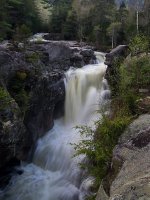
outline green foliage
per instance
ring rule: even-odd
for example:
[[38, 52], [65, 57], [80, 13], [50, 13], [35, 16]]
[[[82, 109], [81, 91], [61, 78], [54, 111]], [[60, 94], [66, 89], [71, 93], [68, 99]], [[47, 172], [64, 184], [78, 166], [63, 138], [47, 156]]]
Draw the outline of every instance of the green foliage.
[[0, 87], [0, 110], [2, 110], [8, 107], [9, 105], [10, 107], [11, 99], [9, 94], [4, 88]]
[[[85, 126], [83, 127], [77, 127], [80, 131], [81, 135], [83, 135], [83, 139], [79, 144], [75, 146], [77, 154], [85, 154], [89, 160], [89, 163], [82, 167], [87, 168], [91, 175], [95, 177], [95, 191], [97, 191], [101, 181], [105, 178], [108, 172], [109, 167], [111, 163], [113, 148], [118, 142], [119, 138], [126, 128], [131, 122], [133, 117], [135, 117], [138, 113], [137, 106], [136, 102], [139, 97], [139, 92], [138, 94], [140, 88], [149, 88], [150, 82], [150, 57], [144, 53], [139, 56], [128, 58], [124, 63], [122, 58], [115, 60], [112, 73], [113, 73], [111, 83], [111, 89], [113, 93], [111, 104], [111, 117], [103, 115], [103, 119], [96, 122], [96, 130], [94, 130], [90, 127]], [[96, 197], [91, 197], [89, 198], [93, 199]]]
[[16, 28], [15, 35], [14, 36], [14, 40], [19, 41], [23, 41], [29, 37], [30, 35], [31, 37], [31, 31], [29, 27], [28, 27], [24, 24], [22, 25], [21, 26]]
[[27, 72], [23, 71], [17, 71], [15, 75], [12, 78], [9, 83], [9, 89], [10, 93], [15, 100], [18, 104], [21, 109], [22, 113], [23, 114], [24, 114], [28, 107], [29, 97], [30, 99], [29, 92], [26, 88], [25, 85], [26, 87], [26, 81], [28, 80], [28, 76]]
[[150, 57], [145, 55], [141, 55], [140, 57], [134, 57], [128, 61], [128, 62], [121, 66], [120, 70], [121, 76], [121, 83], [120, 87], [123, 93], [126, 93], [129, 89], [130, 87], [130, 91], [133, 92], [137, 93], [140, 88], [145, 88], [149, 87], [150, 83]]
[[[39, 17], [35, 2], [35, 0], [1, 0], [0, 3], [0, 38], [1, 40], [6, 39], [11, 39], [14, 35], [19, 34], [26, 37], [28, 32], [37, 32], [41, 26], [41, 22]], [[17, 33], [14, 32], [18, 31], [17, 32]]]
[[70, 10], [72, 11], [69, 11], [67, 16], [66, 21], [64, 24], [63, 31], [64, 38], [68, 40], [73, 40], [77, 39], [78, 29], [77, 15], [75, 11], [74, 10]]
[[22, 71], [18, 71], [16, 74], [17, 78], [21, 80], [25, 80], [27, 77], [27, 73], [23, 71], [22, 73]]
[[146, 52], [148, 52], [149, 46], [149, 41], [147, 37], [143, 35], [137, 35], [131, 40], [130, 44], [130, 48], [133, 55], [135, 55], [139, 53]]
[[63, 32], [63, 28], [67, 18], [68, 12], [71, 8], [71, 3], [73, 2], [66, 0], [58, 0], [60, 1], [56, 1], [53, 7], [51, 18], [50, 27], [50, 31], [54, 33], [61, 33]]
[[80, 132], [85, 138], [79, 144], [75, 146], [77, 151], [77, 154], [85, 154], [88, 158], [90, 162], [89, 165], [86, 165], [85, 168], [88, 168], [90, 174], [96, 178], [95, 184], [96, 190], [99, 185], [101, 180], [105, 177], [108, 167], [110, 164], [112, 156], [112, 152], [115, 145], [117, 144], [119, 136], [121, 135], [127, 126], [130, 122], [131, 119], [129, 115], [125, 114], [127, 112], [122, 109], [120, 109], [116, 115], [112, 118], [106, 117], [108, 116], [103, 116], [103, 119], [95, 123], [97, 127], [95, 132], [92, 128], [85, 126], [81, 127], [77, 127], [80, 131]]
[[25, 56], [27, 62], [34, 64], [32, 65], [36, 64], [37, 64], [37, 63], [40, 58], [40, 54], [35, 52], [31, 53]]

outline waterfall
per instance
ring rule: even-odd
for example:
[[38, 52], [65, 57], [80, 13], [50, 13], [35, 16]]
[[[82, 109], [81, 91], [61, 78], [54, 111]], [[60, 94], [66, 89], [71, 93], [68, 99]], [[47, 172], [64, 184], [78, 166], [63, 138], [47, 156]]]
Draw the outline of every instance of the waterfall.
[[100, 109], [104, 102], [106, 97], [109, 93], [109, 91], [106, 80], [103, 78], [107, 67], [104, 64], [104, 54], [96, 52], [98, 60], [97, 64], [84, 66], [82, 69], [78, 69], [71, 68], [66, 74], [65, 83], [66, 89], [65, 112], [65, 116], [57, 121], [56, 119], [53, 129], [48, 132], [44, 137], [38, 140], [32, 163], [30, 164], [22, 164], [21, 168], [24, 172], [20, 175], [14, 176], [11, 181], [10, 184], [6, 190], [2, 192], [0, 200], [84, 200], [89, 190], [92, 180], [90, 177], [86, 177], [83, 170], [80, 167], [79, 163], [84, 161], [86, 155], [82, 155], [74, 157], [75, 152], [74, 147], [71, 143], [79, 143], [81, 140], [80, 132], [73, 128], [74, 126], [84, 124], [93, 124], [93, 121], [100, 117], [96, 111]]

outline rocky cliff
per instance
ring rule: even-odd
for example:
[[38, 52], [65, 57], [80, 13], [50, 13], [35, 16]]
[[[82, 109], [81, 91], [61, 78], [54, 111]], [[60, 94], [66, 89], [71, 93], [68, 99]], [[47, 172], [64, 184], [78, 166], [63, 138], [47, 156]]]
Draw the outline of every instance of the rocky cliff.
[[81, 67], [84, 65], [95, 61], [94, 51], [85, 45], [81, 46], [77, 42], [49, 41], [32, 42], [18, 45], [9, 43], [4, 43], [0, 44], [0, 128], [0, 149], [1, 147], [0, 156], [1, 161], [0, 164], [0, 174], [4, 174], [0, 180], [0, 186], [3, 186], [9, 179], [7, 175], [11, 171], [11, 167], [17, 164], [19, 164], [20, 160], [27, 160], [31, 147], [33, 148], [38, 138], [45, 134], [48, 130], [52, 128], [54, 122], [54, 118], [61, 116], [63, 114], [63, 110], [65, 94], [65, 88], [63, 79], [65, 71], [72, 67]]
[[[119, 107], [119, 113], [124, 105], [127, 106], [128, 104], [128, 110], [126, 106], [125, 109], [129, 111], [131, 117], [132, 115], [132, 123], [128, 126], [124, 132], [120, 133], [120, 137], [115, 147], [114, 147], [109, 167], [104, 177], [100, 187], [97, 195], [96, 200], [150, 200], [150, 161], [149, 157], [150, 151], [150, 94], [149, 63], [149, 54], [143, 54], [136, 56], [127, 56], [129, 52], [128, 47], [124, 45], [120, 45], [114, 49], [106, 55], [106, 63], [108, 66], [106, 76], [110, 84], [111, 90], [113, 97], [113, 101], [117, 103], [113, 105], [112, 112], [116, 114], [117, 110], [118, 99], [120, 98], [122, 102], [129, 96], [133, 101], [127, 101]], [[128, 85], [131, 80], [135, 80], [133, 85]], [[139, 74], [144, 76], [139, 80], [137, 77], [139, 77]], [[118, 88], [119, 84], [121, 84], [125, 87]], [[121, 73], [121, 69], [124, 69], [126, 73]], [[125, 81], [124, 86], [122, 80], [124, 79]], [[142, 58], [146, 62], [141, 62]], [[145, 84], [143, 80], [148, 80]], [[134, 100], [131, 98], [134, 94]], [[122, 112], [121, 119], [124, 115]], [[138, 75], [135, 73], [138, 72]], [[136, 80], [133, 78], [136, 77]]]
[[118, 144], [115, 148], [113, 152], [111, 171], [107, 179], [107, 185], [109, 182], [110, 189], [107, 195], [103, 187], [106, 188], [106, 183], [101, 185], [96, 200], [137, 200], [141, 199], [146, 200], [150, 199], [150, 184], [149, 186], [150, 178], [150, 161], [149, 157], [150, 153], [150, 117], [149, 113], [144, 115], [141, 115], [138, 119], [134, 120], [120, 138]]

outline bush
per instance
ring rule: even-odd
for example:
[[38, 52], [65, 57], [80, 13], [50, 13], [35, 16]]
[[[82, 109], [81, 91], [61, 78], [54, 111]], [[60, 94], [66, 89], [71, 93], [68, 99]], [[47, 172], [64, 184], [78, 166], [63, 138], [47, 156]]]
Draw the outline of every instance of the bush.
[[120, 89], [121, 89], [123, 93], [127, 93], [127, 91], [136, 92], [138, 92], [138, 89], [142, 88], [146, 88], [149, 87], [150, 83], [150, 57], [146, 56], [143, 55], [143, 56], [136, 58], [138, 57], [135, 57], [131, 59], [124, 65], [121, 66], [120, 70], [121, 78]]
[[117, 144], [119, 136], [121, 135], [131, 120], [131, 116], [127, 115], [125, 111], [120, 109], [120, 111], [116, 115], [111, 118], [107, 116], [103, 116], [103, 119], [95, 123], [97, 127], [95, 132], [92, 128], [85, 126], [81, 127], [77, 127], [80, 131], [81, 135], [87, 136], [77, 145], [75, 145], [76, 151], [77, 151], [77, 155], [80, 154], [85, 154], [89, 160], [89, 165], [83, 166], [88, 169], [89, 173], [96, 178], [95, 185], [93, 186], [97, 189], [97, 188], [100, 184], [100, 182], [105, 176], [108, 168], [111, 162], [113, 147]]
[[136, 35], [131, 41], [129, 46], [130, 46], [131, 51], [133, 55], [135, 55], [139, 53], [146, 52], [148, 52], [149, 46], [149, 41], [147, 37], [143, 35]]

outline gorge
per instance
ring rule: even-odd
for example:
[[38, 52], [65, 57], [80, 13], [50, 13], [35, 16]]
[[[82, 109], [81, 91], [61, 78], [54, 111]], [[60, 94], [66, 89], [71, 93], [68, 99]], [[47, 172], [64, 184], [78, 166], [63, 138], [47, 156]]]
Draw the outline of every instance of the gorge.
[[90, 64], [78, 69], [72, 67], [65, 74], [64, 80], [66, 93], [64, 117], [55, 120], [53, 128], [44, 136], [38, 140], [31, 164], [22, 163], [21, 167], [17, 170], [22, 171], [22, 175], [14, 175], [8, 186], [0, 195], [0, 199], [11, 200], [28, 200], [26, 199], [36, 200], [40, 199], [47, 200], [56, 200], [60, 199], [65, 200], [69, 200], [84, 199], [88, 195], [90, 186], [93, 179], [85, 175], [79, 164], [85, 160], [85, 155], [74, 157], [75, 152], [74, 147], [71, 143], [78, 143], [82, 138], [79, 131], [74, 128], [77, 125], [91, 124], [92, 127], [98, 116], [97, 112], [107, 99], [109, 95], [109, 91], [106, 80], [104, 80], [104, 77], [106, 69], [106, 65], [104, 64], [105, 54], [96, 52], [97, 60], [95, 60], [95, 64]]

